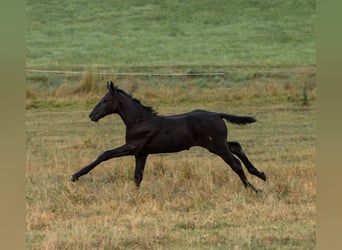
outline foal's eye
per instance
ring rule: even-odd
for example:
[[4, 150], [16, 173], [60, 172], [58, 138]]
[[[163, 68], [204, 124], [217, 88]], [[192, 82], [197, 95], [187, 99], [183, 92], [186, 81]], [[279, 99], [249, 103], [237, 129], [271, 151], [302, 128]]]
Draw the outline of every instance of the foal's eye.
[[111, 99], [109, 97], [108, 99], [104, 99], [105, 104], [106, 103], [111, 101]]

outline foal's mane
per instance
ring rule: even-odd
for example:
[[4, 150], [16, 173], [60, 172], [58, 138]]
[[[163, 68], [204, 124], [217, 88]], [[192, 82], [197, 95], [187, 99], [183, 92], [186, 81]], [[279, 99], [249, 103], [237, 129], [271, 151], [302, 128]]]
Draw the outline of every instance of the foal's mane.
[[155, 111], [152, 107], [143, 105], [139, 100], [133, 97], [129, 94], [122, 90], [118, 88], [117, 90], [121, 93], [133, 100], [135, 103], [144, 108], [144, 110], [151, 114], [155, 115], [158, 114], [157, 111]]

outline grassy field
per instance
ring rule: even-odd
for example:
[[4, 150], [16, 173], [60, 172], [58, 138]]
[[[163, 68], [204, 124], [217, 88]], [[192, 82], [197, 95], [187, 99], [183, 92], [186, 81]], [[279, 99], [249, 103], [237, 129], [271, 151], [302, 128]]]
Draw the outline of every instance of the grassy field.
[[[264, 192], [260, 196], [245, 190], [236, 174], [219, 158], [200, 148], [194, 148], [189, 151], [176, 154], [150, 156], [147, 163], [144, 180], [140, 189], [136, 190], [133, 181], [134, 159], [129, 157], [119, 158], [103, 163], [76, 183], [69, 182], [70, 175], [93, 160], [103, 151], [121, 145], [124, 141], [124, 127], [118, 116], [107, 117], [96, 124], [88, 120], [88, 112], [105, 90], [103, 86], [98, 91], [81, 92], [70, 91], [46, 93], [43, 102], [37, 94], [31, 93], [27, 100], [26, 126], [27, 136], [27, 244], [29, 249], [216, 249], [282, 249], [311, 249], [315, 247], [316, 186], [315, 175], [315, 83], [308, 84], [309, 103], [304, 105], [300, 85], [287, 85], [283, 83], [266, 83], [250, 82], [246, 87], [224, 88], [193, 87], [184, 91], [184, 83], [165, 88], [152, 87], [135, 89], [134, 95], [148, 105], [153, 105], [162, 114], [185, 112], [196, 107], [236, 114], [254, 115], [259, 119], [257, 123], [242, 127], [229, 125], [230, 134], [229, 140], [239, 140], [253, 163], [269, 177], [266, 183], [248, 174], [249, 180]], [[165, 95], [170, 99], [177, 98], [178, 105], [171, 101], [163, 101]], [[196, 98], [188, 98], [196, 93]], [[127, 86], [121, 86], [128, 91]]]
[[[27, 20], [27, 69], [78, 70], [81, 74], [27, 73], [26, 109], [26, 166], [27, 188], [26, 192], [27, 228], [26, 240], [28, 249], [280, 249], [314, 249], [316, 245], [316, 176], [315, 161], [316, 127], [315, 4], [315, 0], [287, 1], [146, 1], [53, 1], [28, 0], [26, 6]], [[200, 148], [174, 154], [149, 156], [141, 188], [137, 190], [133, 183], [134, 158], [119, 158], [103, 163], [75, 183], [69, 181], [70, 175], [92, 161], [103, 151], [121, 145], [124, 141], [124, 126], [118, 116], [107, 117], [96, 124], [89, 121], [88, 114], [105, 91], [105, 82], [113, 78], [120, 86], [147, 105], [153, 106], [160, 114], [175, 114], [198, 108], [234, 114], [255, 116], [259, 122], [244, 126], [229, 125], [229, 141], [238, 140], [256, 167], [267, 174], [268, 180], [264, 182], [248, 174], [250, 182], [264, 191], [258, 195], [245, 189], [238, 177], [221, 159]], [[119, 76], [120, 72], [177, 73], [220, 72], [225, 74], [214, 76]], [[94, 74], [105, 71], [110, 74]]]
[[115, 67], [119, 72], [121, 68], [136, 66], [144, 67], [148, 66], [203, 65], [244, 65], [315, 64], [315, 0], [285, 1], [272, 0], [266, 1], [230, 1], [214, 0], [186, 1], [153, 1], [149, 0], [129, 1], [106, 1], [102, 3], [81, 0], [76, 2], [63, 0], [51, 2], [36, 0], [28, 0], [26, 10], [28, 22], [26, 41], [27, 41], [27, 66], [31, 68], [73, 68], [89, 66]]

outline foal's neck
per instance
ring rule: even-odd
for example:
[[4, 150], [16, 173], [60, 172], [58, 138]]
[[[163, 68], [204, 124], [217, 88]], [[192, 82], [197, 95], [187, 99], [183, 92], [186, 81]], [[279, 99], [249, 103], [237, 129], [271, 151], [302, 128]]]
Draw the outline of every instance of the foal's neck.
[[137, 125], [143, 121], [149, 118], [151, 118], [152, 114], [145, 110], [145, 108], [130, 97], [124, 94], [120, 93], [120, 97], [119, 101], [120, 103], [118, 109], [118, 113], [123, 121], [125, 123], [126, 127], [131, 127]]

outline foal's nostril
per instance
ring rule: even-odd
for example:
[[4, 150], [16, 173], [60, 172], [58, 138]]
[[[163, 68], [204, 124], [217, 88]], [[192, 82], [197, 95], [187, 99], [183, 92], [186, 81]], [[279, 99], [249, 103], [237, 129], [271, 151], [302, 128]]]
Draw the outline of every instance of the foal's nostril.
[[92, 121], [96, 122], [101, 118], [93, 112], [89, 114], [89, 117], [91, 120]]
[[93, 121], [95, 121], [95, 118], [93, 112], [89, 114], [89, 118]]

